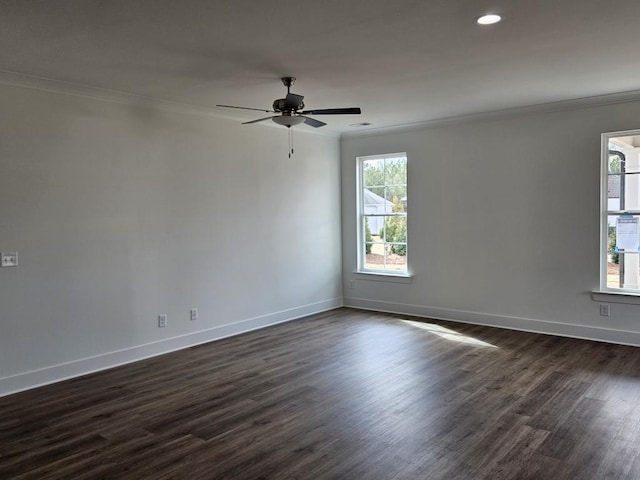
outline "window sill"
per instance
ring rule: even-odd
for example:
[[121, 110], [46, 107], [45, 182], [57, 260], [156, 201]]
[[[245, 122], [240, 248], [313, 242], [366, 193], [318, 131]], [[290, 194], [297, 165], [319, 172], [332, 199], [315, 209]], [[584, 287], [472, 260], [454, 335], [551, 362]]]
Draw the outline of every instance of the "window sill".
[[412, 282], [412, 276], [409, 274], [391, 274], [387, 273], [367, 272], [354, 272], [354, 278], [359, 280], [372, 281], [408, 284]]
[[596, 302], [601, 302], [618, 303], [627, 304], [640, 305], [640, 293], [623, 292], [601, 291], [592, 291], [592, 300]]

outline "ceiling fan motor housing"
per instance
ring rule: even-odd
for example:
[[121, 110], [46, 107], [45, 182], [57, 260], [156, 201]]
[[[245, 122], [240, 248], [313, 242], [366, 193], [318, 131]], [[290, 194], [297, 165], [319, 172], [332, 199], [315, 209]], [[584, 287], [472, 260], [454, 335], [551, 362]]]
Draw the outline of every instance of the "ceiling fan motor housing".
[[304, 104], [305, 103], [301, 102], [297, 109], [288, 108], [286, 104], [286, 99], [276, 99], [273, 103], [273, 110], [277, 112], [286, 112], [295, 113], [296, 111], [304, 108]]

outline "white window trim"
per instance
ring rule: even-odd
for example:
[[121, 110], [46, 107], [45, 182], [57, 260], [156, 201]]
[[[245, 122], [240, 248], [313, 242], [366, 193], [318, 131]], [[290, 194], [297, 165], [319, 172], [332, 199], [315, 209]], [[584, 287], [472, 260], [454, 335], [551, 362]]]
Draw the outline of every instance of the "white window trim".
[[[363, 215], [362, 209], [363, 203], [363, 171], [362, 164], [365, 160], [382, 159], [397, 156], [404, 156], [407, 162], [407, 183], [408, 181], [408, 156], [406, 152], [391, 153], [360, 156], [356, 157], [356, 190], [357, 194], [356, 203], [357, 229], [356, 233], [357, 241], [357, 262], [355, 274], [361, 279], [366, 280], [373, 280], [388, 281], [400, 283], [409, 283], [412, 276], [409, 266], [409, 244], [408, 237], [409, 227], [407, 221], [407, 271], [378, 270], [366, 269], [364, 266], [364, 254], [363, 250], [364, 246]], [[379, 216], [394, 216], [391, 213]], [[404, 215], [408, 220], [408, 213]]]
[[400, 272], [403, 274], [395, 274], [386, 272], [378, 271], [356, 271], [352, 273], [354, 277], [359, 280], [370, 281], [384, 282], [395, 283], [411, 283], [412, 281], [413, 275], [405, 272]]
[[598, 291], [593, 291], [591, 294], [593, 302], [619, 303], [624, 304], [640, 305], [640, 294], [634, 293], [606, 291], [608, 292]]
[[609, 166], [608, 162], [609, 140], [614, 137], [633, 136], [640, 135], [640, 130], [608, 132], [601, 135], [600, 200], [600, 289], [592, 292], [592, 300], [598, 302], [603, 302], [634, 304], [640, 304], [640, 290], [636, 290], [619, 288], [610, 288], [607, 284], [607, 272], [608, 268], [607, 261], [608, 237], [608, 214], [627, 213], [638, 215], [640, 212], [632, 211], [613, 211], [608, 208], [608, 176]]

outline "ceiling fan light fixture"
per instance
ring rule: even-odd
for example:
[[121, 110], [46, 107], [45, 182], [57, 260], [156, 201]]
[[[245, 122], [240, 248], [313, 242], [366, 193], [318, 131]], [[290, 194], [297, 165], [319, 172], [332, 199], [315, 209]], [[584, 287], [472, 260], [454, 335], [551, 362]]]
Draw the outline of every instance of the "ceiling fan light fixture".
[[494, 13], [492, 14], [488, 14], [481, 16], [476, 20], [478, 24], [483, 25], [489, 25], [494, 24], [500, 22], [503, 18], [499, 15]]
[[292, 126], [298, 125], [304, 122], [305, 120], [304, 118], [297, 116], [284, 114], [284, 115], [272, 117], [272, 120], [276, 123], [280, 125], [285, 126], [289, 128]]

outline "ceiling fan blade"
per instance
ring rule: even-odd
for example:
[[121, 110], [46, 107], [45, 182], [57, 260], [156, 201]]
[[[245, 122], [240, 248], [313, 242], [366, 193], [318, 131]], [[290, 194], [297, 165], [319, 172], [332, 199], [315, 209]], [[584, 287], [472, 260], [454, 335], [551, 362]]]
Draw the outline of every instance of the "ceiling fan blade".
[[361, 109], [358, 107], [351, 108], [340, 108], [328, 109], [306, 110], [301, 112], [302, 114], [321, 115], [328, 115], [351, 114], [361, 114]]
[[261, 109], [246, 107], [235, 106], [227, 105], [216, 105], [216, 107], [232, 108], [236, 109], [240, 109], [258, 111], [269, 113], [275, 113], [273, 110]]
[[308, 125], [316, 128], [321, 127], [326, 125], [326, 123], [320, 121], [309, 117], [301, 116], [299, 117], [304, 118], [304, 122]]
[[246, 124], [251, 124], [260, 122], [264, 121], [269, 120], [276, 117], [271, 116], [270, 117], [266, 117], [242, 123], [243, 125]]
[[303, 96], [295, 94], [288, 93], [285, 99], [285, 110], [290, 111], [288, 110], [296, 111], [303, 106]]

